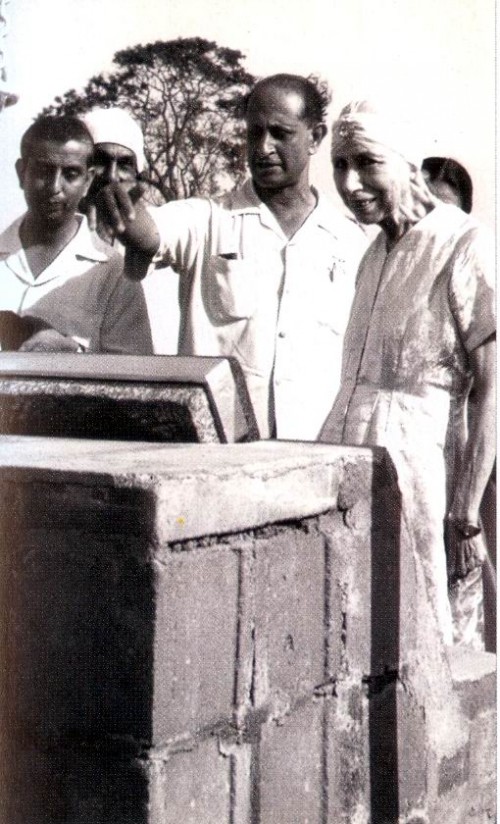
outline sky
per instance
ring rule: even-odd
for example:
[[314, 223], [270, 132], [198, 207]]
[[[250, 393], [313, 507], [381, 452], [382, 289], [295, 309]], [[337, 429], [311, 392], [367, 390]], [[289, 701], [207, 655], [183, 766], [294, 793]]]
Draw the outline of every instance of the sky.
[[[19, 102], [0, 113], [2, 192], [0, 204], [0, 229], [23, 211], [24, 203], [14, 170], [20, 138], [36, 113], [70, 88], [81, 89], [91, 76], [110, 69], [114, 52], [129, 46], [180, 37], [200, 36], [243, 52], [245, 67], [257, 77], [283, 71], [305, 74], [318, 73], [329, 82], [333, 95], [330, 122], [348, 100], [368, 97], [390, 103], [397, 111], [408, 110], [417, 126], [425, 154], [453, 156], [467, 167], [475, 183], [474, 213], [492, 227], [494, 222], [495, 140], [495, 0], [284, 0], [149, 0], [10, 0], [7, 6], [8, 32], [3, 44], [8, 78], [0, 87], [19, 94]], [[313, 165], [312, 182], [335, 199], [327, 137]]]

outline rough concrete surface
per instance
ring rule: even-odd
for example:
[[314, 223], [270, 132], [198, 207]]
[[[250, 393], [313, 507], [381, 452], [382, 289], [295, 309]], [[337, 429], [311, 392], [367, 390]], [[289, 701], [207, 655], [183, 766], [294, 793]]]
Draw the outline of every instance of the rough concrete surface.
[[493, 659], [472, 653], [451, 660], [441, 643], [433, 615], [422, 600], [422, 572], [414, 545], [400, 523], [398, 482], [384, 451], [291, 443], [190, 446], [6, 437], [0, 439], [0, 567], [0, 749], [0, 820], [13, 824], [216, 824], [486, 824], [494, 809], [495, 708], [492, 693]]

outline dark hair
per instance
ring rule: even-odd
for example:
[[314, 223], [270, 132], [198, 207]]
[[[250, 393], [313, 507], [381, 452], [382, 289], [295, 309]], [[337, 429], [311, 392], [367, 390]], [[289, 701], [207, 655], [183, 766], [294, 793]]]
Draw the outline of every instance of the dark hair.
[[78, 118], [74, 116], [41, 116], [33, 122], [22, 136], [20, 150], [22, 159], [27, 160], [34, 144], [44, 140], [50, 140], [62, 144], [72, 140], [87, 144], [89, 148], [89, 161], [92, 154], [94, 145], [92, 138], [85, 124]]
[[314, 75], [307, 77], [292, 74], [280, 73], [259, 80], [244, 100], [244, 114], [246, 115], [250, 101], [254, 95], [262, 89], [268, 87], [274, 87], [289, 92], [293, 92], [299, 95], [303, 101], [304, 106], [303, 117], [311, 127], [318, 123], [325, 123], [328, 109], [331, 98], [327, 83]]
[[444, 182], [454, 190], [458, 196], [461, 203], [462, 210], [469, 214], [472, 210], [473, 200], [473, 186], [471, 178], [466, 169], [457, 161], [451, 158], [439, 157], [429, 157], [424, 159], [422, 166], [422, 171], [427, 172], [429, 182]]

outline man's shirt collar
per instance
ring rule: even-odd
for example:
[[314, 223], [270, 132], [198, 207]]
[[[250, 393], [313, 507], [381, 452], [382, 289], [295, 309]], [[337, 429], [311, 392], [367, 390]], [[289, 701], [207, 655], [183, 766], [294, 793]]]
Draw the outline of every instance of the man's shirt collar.
[[[76, 258], [87, 260], [95, 263], [107, 261], [113, 253], [112, 247], [107, 246], [96, 234], [90, 231], [86, 217], [82, 215], [77, 215], [80, 219], [80, 225], [75, 235], [61, 251], [61, 255], [70, 249]], [[20, 228], [25, 216], [23, 215], [11, 224], [0, 236], [0, 260], [4, 260], [11, 256], [20, 252], [23, 248], [20, 237]]]
[[[326, 231], [336, 238], [344, 237], [347, 231], [351, 230], [355, 233], [363, 231], [356, 223], [336, 209], [333, 204], [312, 185], [311, 189], [315, 195], [317, 200], [316, 206], [305, 221], [304, 226], [310, 222]], [[233, 212], [241, 214], [258, 214], [263, 224], [274, 229], [278, 225], [275, 216], [267, 206], [261, 201], [254, 188], [252, 180], [248, 178], [243, 185], [227, 194], [224, 198], [225, 205]]]

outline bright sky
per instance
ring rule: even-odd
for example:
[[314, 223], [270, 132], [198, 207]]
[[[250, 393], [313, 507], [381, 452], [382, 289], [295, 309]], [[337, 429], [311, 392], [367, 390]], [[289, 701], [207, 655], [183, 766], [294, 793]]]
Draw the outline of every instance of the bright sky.
[[[247, 69], [258, 77], [283, 70], [302, 74], [319, 73], [329, 81], [333, 92], [332, 117], [352, 98], [371, 97], [391, 99], [398, 108], [403, 100], [422, 127], [426, 154], [451, 155], [466, 165], [475, 183], [475, 213], [492, 226], [494, 221], [495, 139], [495, 68], [494, 53], [495, 37], [494, 0], [275, 0], [132, 0], [11, 0], [7, 7], [9, 30], [5, 45], [8, 78], [4, 87], [19, 94], [19, 103], [0, 113], [2, 187], [0, 228], [22, 212], [24, 204], [14, 171], [20, 137], [38, 111], [69, 88], [81, 88], [92, 75], [110, 68], [114, 52], [127, 46], [179, 37], [200, 36], [243, 52]], [[313, 182], [334, 195], [326, 138], [313, 170]]]

